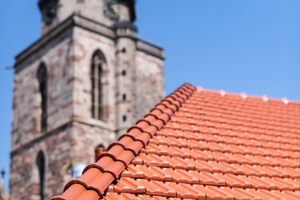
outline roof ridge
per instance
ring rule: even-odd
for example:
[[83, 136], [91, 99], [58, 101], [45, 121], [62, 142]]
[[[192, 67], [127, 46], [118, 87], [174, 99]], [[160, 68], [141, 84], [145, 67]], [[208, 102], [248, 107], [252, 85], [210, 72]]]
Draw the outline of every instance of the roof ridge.
[[85, 168], [82, 177], [73, 180], [66, 184], [63, 194], [52, 198], [51, 200], [72, 200], [79, 199], [91, 200], [98, 199], [106, 194], [108, 188], [113, 182], [117, 180], [125, 169], [147, 144], [152, 137], [170, 120], [173, 114], [175, 114], [186, 100], [190, 98], [196, 90], [196, 87], [188, 83], [185, 83], [155, 106], [154, 108], [134, 125], [129, 128], [126, 133], [119, 137], [118, 141], [111, 143], [107, 149], [107, 151], [101, 154], [97, 162], [89, 165]]

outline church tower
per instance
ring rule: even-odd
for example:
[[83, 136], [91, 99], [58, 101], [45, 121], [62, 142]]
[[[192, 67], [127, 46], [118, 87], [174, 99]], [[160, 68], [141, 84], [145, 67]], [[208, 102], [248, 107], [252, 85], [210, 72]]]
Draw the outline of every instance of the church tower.
[[13, 106], [13, 117], [11, 149], [10, 199], [45, 200], [60, 193], [66, 182], [74, 176], [78, 176], [78, 172], [84, 163], [94, 162], [95, 156], [95, 150], [99, 147], [105, 147], [114, 140], [139, 118], [164, 97], [163, 49], [137, 37], [137, 29], [133, 23], [136, 17], [134, 0], [40, 0], [38, 4], [42, 14], [41, 38], [15, 57], [15, 70]]

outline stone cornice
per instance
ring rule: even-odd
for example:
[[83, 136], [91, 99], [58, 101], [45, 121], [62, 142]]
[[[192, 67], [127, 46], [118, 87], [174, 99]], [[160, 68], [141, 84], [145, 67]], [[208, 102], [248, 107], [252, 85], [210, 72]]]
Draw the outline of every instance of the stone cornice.
[[161, 59], [164, 59], [164, 52], [163, 48], [157, 46], [152, 44], [152, 43], [146, 41], [141, 39], [137, 39], [137, 50], [139, 50], [151, 55], [157, 57]]
[[136, 33], [135, 31], [128, 28], [119, 28], [115, 30], [117, 31], [116, 32], [117, 38], [126, 37], [127, 37], [131, 38], [135, 40], [137, 39], [136, 37]]
[[137, 44], [137, 49], [162, 59], [164, 60], [163, 49], [155, 45], [140, 39], [136, 38], [136, 37], [132, 30], [128, 31], [128, 28], [126, 31], [112, 28], [114, 27], [109, 27], [100, 23], [76, 14], [72, 15], [43, 36], [22, 52], [16, 56], [15, 61], [15, 67], [16, 67], [32, 54], [39, 50], [39, 49], [61, 33], [68, 28], [72, 26], [77, 26], [115, 40], [116, 39], [121, 36], [127, 36], [136, 40]]
[[74, 25], [78, 26], [80, 27], [91, 31], [102, 35], [108, 37], [112, 39], [115, 39], [116, 35], [115, 30], [112, 28], [95, 21], [84, 17], [82, 16], [77, 15], [73, 15]]

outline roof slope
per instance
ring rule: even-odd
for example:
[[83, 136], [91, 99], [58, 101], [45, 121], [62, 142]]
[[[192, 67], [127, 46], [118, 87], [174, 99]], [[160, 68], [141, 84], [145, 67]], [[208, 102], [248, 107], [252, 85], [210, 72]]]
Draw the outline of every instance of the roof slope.
[[244, 199], [300, 199], [300, 103], [279, 100], [242, 95], [198, 89], [186, 83], [155, 107], [151, 112], [129, 129], [127, 133], [120, 137], [119, 141], [112, 144], [97, 162], [87, 167], [82, 177], [67, 184], [65, 193], [51, 200], [96, 200], [101, 197], [107, 200], [122, 199], [165, 199], [169, 198], [180, 199]]

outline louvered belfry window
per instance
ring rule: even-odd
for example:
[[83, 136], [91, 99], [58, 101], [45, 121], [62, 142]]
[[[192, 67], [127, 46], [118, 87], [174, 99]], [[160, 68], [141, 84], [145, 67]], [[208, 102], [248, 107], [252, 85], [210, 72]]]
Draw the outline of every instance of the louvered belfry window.
[[93, 56], [92, 61], [91, 71], [92, 95], [92, 117], [99, 120], [103, 120], [103, 96], [102, 79], [103, 71], [104, 59], [102, 55], [99, 51], [96, 51]]
[[42, 132], [46, 131], [47, 127], [47, 88], [48, 76], [46, 66], [43, 64], [41, 64], [38, 70], [37, 75], [38, 80], [39, 84], [39, 90], [41, 97], [41, 116], [40, 120], [41, 126], [41, 130]]

